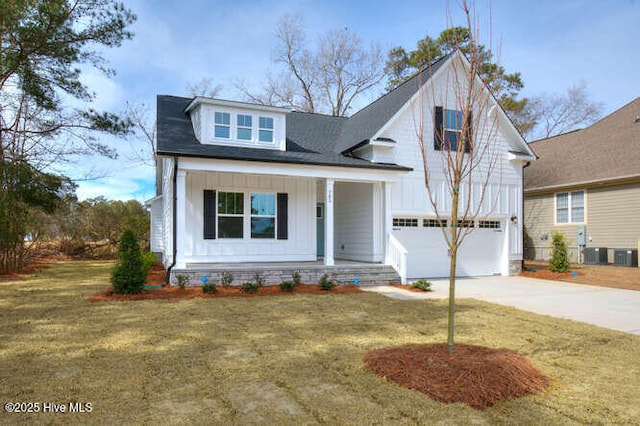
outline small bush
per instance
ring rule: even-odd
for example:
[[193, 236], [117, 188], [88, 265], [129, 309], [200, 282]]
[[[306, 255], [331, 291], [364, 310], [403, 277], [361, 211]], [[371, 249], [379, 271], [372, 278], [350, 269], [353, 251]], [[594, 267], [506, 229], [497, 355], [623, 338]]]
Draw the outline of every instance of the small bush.
[[552, 235], [552, 256], [549, 262], [549, 269], [553, 272], [566, 272], [569, 270], [570, 266], [568, 258], [568, 248], [563, 234], [559, 232], [554, 232]]
[[142, 257], [136, 236], [131, 230], [126, 230], [122, 235], [120, 239], [118, 255], [118, 262], [113, 270], [111, 279], [115, 293], [122, 294], [131, 294], [140, 293], [143, 289], [146, 278], [146, 275], [143, 270], [143, 266]]
[[178, 285], [181, 289], [185, 289], [185, 288], [189, 283], [189, 277], [185, 275], [180, 274], [176, 276], [178, 284]]
[[202, 285], [202, 292], [204, 293], [208, 293], [212, 294], [217, 293], [217, 289], [215, 284], [213, 283], [207, 283]]
[[292, 277], [293, 282], [296, 286], [301, 284], [301, 277], [300, 272], [296, 270], [296, 271], [293, 272]]
[[283, 291], [292, 292], [297, 286], [297, 284], [293, 281], [284, 281], [279, 284], [279, 288]]
[[325, 273], [320, 279], [318, 283], [319, 286], [321, 290], [329, 291], [335, 287], [335, 282], [331, 279], [329, 279], [328, 274]]
[[156, 264], [157, 260], [156, 256], [151, 252], [144, 252], [142, 255], [142, 264], [143, 270], [146, 276], [153, 267]]
[[259, 287], [261, 287], [265, 285], [266, 284], [266, 280], [263, 274], [263, 273], [258, 271], [254, 273], [254, 283]]
[[221, 286], [225, 288], [229, 287], [232, 283], [234, 279], [233, 274], [227, 271], [223, 271], [221, 275], [220, 282]]
[[412, 289], [413, 288], [419, 289], [422, 291], [431, 291], [431, 287], [432, 283], [429, 281], [425, 279], [420, 279], [411, 284]]
[[251, 282], [245, 282], [240, 285], [241, 290], [247, 293], [254, 294], [252, 293], [257, 293], [257, 292], [262, 285], [258, 285], [257, 283]]

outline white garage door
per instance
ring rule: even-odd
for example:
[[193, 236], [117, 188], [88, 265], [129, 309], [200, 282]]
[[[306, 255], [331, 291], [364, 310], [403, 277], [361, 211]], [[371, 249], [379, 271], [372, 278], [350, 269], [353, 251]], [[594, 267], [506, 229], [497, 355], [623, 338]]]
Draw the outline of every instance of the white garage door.
[[[407, 278], [429, 278], [448, 277], [450, 260], [448, 250], [440, 228], [418, 227], [394, 228], [393, 234], [408, 251], [407, 258]], [[475, 228], [471, 234], [466, 237], [459, 252], [457, 266], [457, 276], [475, 276], [492, 275], [500, 272], [504, 237], [502, 226], [497, 221], [486, 221], [492, 223], [493, 228]], [[496, 230], [495, 226], [502, 227]]]

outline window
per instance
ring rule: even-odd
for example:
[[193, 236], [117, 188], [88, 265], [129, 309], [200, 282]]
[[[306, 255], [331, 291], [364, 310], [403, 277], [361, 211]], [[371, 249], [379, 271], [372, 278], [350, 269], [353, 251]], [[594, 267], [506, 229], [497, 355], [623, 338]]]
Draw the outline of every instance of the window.
[[478, 226], [479, 228], [490, 229], [500, 229], [501, 227], [500, 221], [494, 220], [482, 220], [478, 222]]
[[393, 218], [393, 226], [396, 227], [418, 227], [418, 219], [416, 218]]
[[236, 192], [219, 192], [218, 199], [218, 234], [219, 238], [243, 238], [244, 206], [244, 194]]
[[215, 112], [215, 117], [214, 136], [217, 138], [223, 138], [230, 139], [230, 114], [221, 112]]
[[427, 227], [431, 228], [436, 227], [446, 227], [447, 225], [447, 220], [445, 219], [424, 219], [423, 222], [423, 227]]
[[[439, 150], [456, 151], [458, 146], [458, 141], [462, 140], [462, 130], [464, 117], [462, 111], [446, 109], [442, 107], [435, 107], [435, 124], [434, 149]], [[465, 152], [470, 152], [471, 145], [470, 140], [471, 112], [469, 112], [467, 119], [468, 125], [466, 131], [466, 135]]]
[[276, 198], [275, 194], [265, 194], [251, 193], [251, 238], [275, 238], [276, 204]]
[[273, 131], [274, 125], [273, 118], [263, 117], [259, 117], [259, 141], [262, 142], [269, 142], [269, 143], [273, 142]]
[[558, 193], [556, 195], [556, 224], [581, 223], [585, 223], [585, 191], [572, 191], [574, 192]]
[[240, 140], [252, 140], [252, 116], [248, 115], [244, 115], [238, 114], [237, 117], [237, 138]]

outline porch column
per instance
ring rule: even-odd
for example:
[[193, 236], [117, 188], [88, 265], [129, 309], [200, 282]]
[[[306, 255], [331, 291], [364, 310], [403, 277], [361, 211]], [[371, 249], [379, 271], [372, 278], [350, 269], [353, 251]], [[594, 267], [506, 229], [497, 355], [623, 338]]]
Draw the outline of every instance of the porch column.
[[334, 265], [334, 183], [335, 183], [333, 179], [326, 179], [325, 188], [325, 243], [324, 264], [328, 266]]
[[186, 226], [186, 170], [177, 170], [176, 189], [176, 222], [174, 225], [177, 229], [176, 254], [176, 260], [175, 268], [181, 269], [186, 267], [185, 256]]
[[391, 202], [391, 182], [382, 182], [383, 196], [383, 204], [384, 208], [383, 217], [383, 227], [384, 231], [383, 240], [383, 244], [385, 256], [385, 264], [390, 264], [390, 260], [389, 256], [390, 254], [388, 245], [389, 243], [389, 237], [392, 231], [392, 225]]

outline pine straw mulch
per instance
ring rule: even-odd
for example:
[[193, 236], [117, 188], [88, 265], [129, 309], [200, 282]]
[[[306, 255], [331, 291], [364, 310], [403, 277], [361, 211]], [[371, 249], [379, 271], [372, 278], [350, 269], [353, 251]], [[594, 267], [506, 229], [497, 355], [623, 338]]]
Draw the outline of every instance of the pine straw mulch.
[[[352, 285], [339, 285], [328, 291], [320, 289], [318, 285], [312, 285], [300, 284], [293, 291], [289, 292], [281, 290], [278, 285], [269, 285], [259, 288], [256, 293], [249, 293], [245, 292], [238, 286], [231, 286], [227, 287], [217, 286], [217, 293], [203, 293], [202, 287], [186, 287], [183, 289], [179, 287], [170, 285], [157, 289], [144, 289], [141, 293], [126, 295], [114, 293], [112, 286], [89, 297], [89, 301], [93, 302], [110, 301], [123, 301], [169, 299], [170, 300], [191, 299], [199, 297], [207, 298], [230, 297], [247, 297], [296, 294], [321, 294], [336, 293], [340, 294], [361, 292], [359, 287]], [[165, 270], [157, 266], [151, 270], [147, 279], [146, 286], [161, 286], [165, 277]]]
[[446, 403], [461, 402], [480, 410], [487, 408], [501, 401], [536, 393], [543, 390], [550, 384], [550, 380], [526, 358], [514, 351], [506, 349], [494, 349], [456, 343], [453, 355], [449, 355], [446, 344], [424, 346], [387, 348], [370, 351], [365, 356], [365, 363], [368, 368], [377, 374], [404, 387], [419, 391], [438, 401]]

